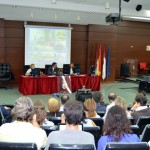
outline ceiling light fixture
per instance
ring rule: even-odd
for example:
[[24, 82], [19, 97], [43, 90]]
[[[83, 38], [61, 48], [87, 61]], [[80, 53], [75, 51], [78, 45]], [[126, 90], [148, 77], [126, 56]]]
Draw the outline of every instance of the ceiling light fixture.
[[105, 7], [105, 9], [110, 9], [110, 5], [109, 2], [106, 2]]
[[53, 4], [56, 4], [56, 0], [51, 0], [52, 5]]

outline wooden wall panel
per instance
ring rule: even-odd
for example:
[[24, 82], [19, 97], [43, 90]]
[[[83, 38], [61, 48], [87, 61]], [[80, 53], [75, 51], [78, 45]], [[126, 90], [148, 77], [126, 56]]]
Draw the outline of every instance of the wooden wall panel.
[[3, 63], [4, 61], [4, 19], [0, 19], [0, 63]]
[[[85, 73], [89, 73], [89, 69], [91, 65], [95, 65], [96, 44], [101, 43], [103, 52], [104, 45], [110, 45], [111, 55], [110, 53], [111, 60], [110, 58], [111, 66], [110, 65], [111, 72], [111, 76], [103, 82], [111, 82], [120, 77], [120, 64], [124, 62], [124, 59], [136, 59], [140, 62], [143, 61], [150, 64], [150, 52], [146, 52], [146, 46], [150, 44], [150, 23], [128, 22], [124, 21], [117, 26], [115, 25], [106, 26], [102, 25], [72, 25], [71, 55], [71, 61], [75, 63], [79, 63], [81, 66], [81, 72]], [[16, 80], [11, 82], [11, 84], [18, 84], [18, 76], [22, 73], [22, 69], [24, 65], [24, 41], [25, 37], [24, 28], [24, 21], [12, 21], [8, 20], [0, 19], [0, 62], [6, 62], [10, 63], [13, 72], [14, 72]], [[68, 27], [68, 24], [53, 23], [37, 22], [28, 22], [28, 25], [36, 25], [51, 26], [55, 26]]]

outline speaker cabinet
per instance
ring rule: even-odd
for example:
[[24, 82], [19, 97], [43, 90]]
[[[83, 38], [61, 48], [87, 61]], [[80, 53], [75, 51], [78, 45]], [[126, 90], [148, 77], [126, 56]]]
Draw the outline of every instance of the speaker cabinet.
[[120, 71], [120, 76], [126, 77], [130, 77], [131, 73], [130, 72], [130, 64], [121, 64]]

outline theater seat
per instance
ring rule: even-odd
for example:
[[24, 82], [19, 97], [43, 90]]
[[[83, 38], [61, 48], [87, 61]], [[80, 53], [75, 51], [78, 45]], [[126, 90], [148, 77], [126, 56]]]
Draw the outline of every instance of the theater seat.
[[150, 124], [150, 116], [141, 116], [138, 120], [136, 124], [137, 125], [138, 125], [140, 130], [139, 131], [140, 136], [141, 135], [144, 129], [147, 124]]
[[149, 142], [150, 140], [150, 124], [146, 125], [146, 126], [143, 132], [142, 131], [141, 140], [143, 142]]
[[49, 149], [50, 150], [94, 150], [94, 146], [91, 144], [50, 144]]
[[101, 127], [100, 128], [100, 135], [102, 135], [102, 131], [103, 125], [104, 122], [102, 118], [88, 118], [91, 119], [96, 125], [97, 126]]
[[0, 150], [37, 150], [37, 145], [34, 143], [14, 143], [4, 142], [0, 142]]
[[131, 143], [125, 143], [111, 142], [112, 143], [108, 143], [106, 146], [105, 150], [149, 150], [149, 147], [147, 143], [145, 142]]
[[90, 133], [94, 136], [95, 142], [96, 147], [98, 143], [98, 139], [99, 140], [101, 135], [100, 132], [100, 127], [96, 126], [92, 127], [85, 127], [84, 126], [83, 131], [85, 131]]

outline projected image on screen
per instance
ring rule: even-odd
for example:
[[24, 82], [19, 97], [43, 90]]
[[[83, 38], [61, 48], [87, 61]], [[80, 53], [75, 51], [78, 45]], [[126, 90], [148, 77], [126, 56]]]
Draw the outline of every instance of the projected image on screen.
[[70, 62], [70, 53], [71, 33], [71, 29], [67, 28], [56, 28], [52, 27], [52, 28], [43, 27], [25, 26], [25, 65], [28, 65], [33, 63], [37, 66], [35, 67], [44, 68], [45, 66], [45, 64], [50, 64], [53, 62], [57, 62], [58, 66], [58, 67], [62, 68], [63, 66], [63, 64], [69, 64]]

